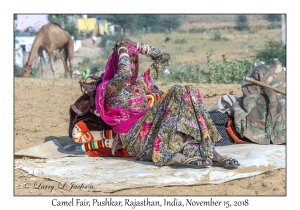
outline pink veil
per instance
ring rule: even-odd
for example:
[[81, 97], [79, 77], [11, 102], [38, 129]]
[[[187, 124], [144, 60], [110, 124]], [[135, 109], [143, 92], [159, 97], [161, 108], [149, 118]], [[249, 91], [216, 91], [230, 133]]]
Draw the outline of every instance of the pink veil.
[[[105, 110], [105, 101], [106, 87], [110, 80], [113, 79], [118, 70], [119, 55], [114, 51], [109, 58], [107, 62], [102, 82], [98, 85], [95, 96], [95, 105], [96, 109], [106, 123], [112, 126], [114, 133], [124, 133], [129, 131], [134, 123], [138, 121], [148, 110], [139, 111], [131, 109], [126, 109], [126, 110], [121, 107], [113, 108], [109, 110]], [[138, 71], [139, 67], [138, 65], [139, 61], [139, 53], [134, 45], [130, 44], [128, 48], [128, 55], [135, 54], [137, 58], [137, 67], [136, 65], [137, 70], [135, 74], [130, 77], [130, 82], [134, 83], [138, 75]]]

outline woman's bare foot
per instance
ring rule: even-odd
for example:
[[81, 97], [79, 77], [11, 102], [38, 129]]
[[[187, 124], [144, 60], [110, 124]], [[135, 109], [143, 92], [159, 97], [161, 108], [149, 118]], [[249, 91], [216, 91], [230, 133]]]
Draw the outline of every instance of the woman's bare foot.
[[214, 167], [215, 166], [217, 166], [227, 168], [236, 168], [240, 165], [237, 160], [220, 155], [217, 151], [214, 150], [213, 155], [213, 159], [212, 159]]
[[181, 163], [188, 159], [188, 158], [183, 155], [184, 154], [178, 153], [170, 160], [170, 161], [165, 164], [165, 166], [173, 166], [175, 162], [177, 162]]
[[223, 156], [219, 154], [215, 149], [213, 152], [213, 156], [212, 160], [214, 161], [218, 161], [222, 159], [223, 157]]

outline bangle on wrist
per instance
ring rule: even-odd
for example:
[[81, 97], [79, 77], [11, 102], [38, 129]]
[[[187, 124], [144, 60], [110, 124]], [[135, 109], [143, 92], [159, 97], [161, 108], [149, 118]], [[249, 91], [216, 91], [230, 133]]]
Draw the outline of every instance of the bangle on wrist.
[[138, 41], [136, 47], [139, 52], [139, 43]]
[[129, 57], [128, 53], [121, 53], [119, 56], [119, 60], [123, 57], [125, 56], [129, 58]]
[[142, 53], [143, 45], [143, 43], [140, 43], [138, 52], [141, 53]]
[[148, 55], [149, 49], [149, 45], [146, 45], [145, 55]]
[[143, 43], [143, 46], [141, 48], [141, 54], [144, 54], [144, 50], [145, 46]]
[[147, 46], [147, 50], [146, 55], [149, 55], [150, 50], [150, 46], [148, 44]]
[[142, 54], [146, 54], [147, 46], [149, 45], [144, 45], [143, 48]]
[[128, 49], [125, 47], [120, 47], [118, 50], [118, 54], [119, 56], [120, 52], [121, 49], [125, 49], [126, 51], [126, 53], [128, 53]]

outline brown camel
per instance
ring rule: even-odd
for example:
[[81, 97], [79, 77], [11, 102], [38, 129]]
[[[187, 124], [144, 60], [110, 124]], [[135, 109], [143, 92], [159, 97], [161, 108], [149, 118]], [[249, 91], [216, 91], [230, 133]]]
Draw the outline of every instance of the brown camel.
[[[55, 74], [54, 63], [54, 53], [53, 51], [58, 49], [64, 66], [65, 71], [64, 75], [66, 79], [69, 71], [70, 75], [70, 78], [72, 78], [73, 65], [74, 49], [74, 42], [69, 33], [63, 29], [62, 29], [60, 25], [56, 23], [52, 24], [47, 24], [41, 27], [34, 41], [27, 61], [25, 65], [21, 71], [21, 77], [30, 77], [31, 69], [33, 62], [36, 57], [37, 53], [40, 57], [41, 66], [42, 74], [43, 79], [45, 74], [44, 57], [42, 51], [44, 50], [48, 53], [52, 71], [55, 79], [56, 78]], [[70, 70], [68, 69], [67, 60], [69, 61]]]

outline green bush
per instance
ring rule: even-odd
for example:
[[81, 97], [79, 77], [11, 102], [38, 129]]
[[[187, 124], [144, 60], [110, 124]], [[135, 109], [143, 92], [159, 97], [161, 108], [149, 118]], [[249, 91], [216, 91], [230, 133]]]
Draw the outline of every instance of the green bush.
[[36, 78], [40, 76], [39, 68], [32, 68], [31, 75], [31, 77]]
[[234, 83], [237, 84], [241, 84], [245, 77], [248, 72], [253, 68], [253, 64], [245, 60], [228, 60], [224, 54], [222, 57], [222, 61], [213, 62], [211, 58], [212, 51], [207, 51], [207, 62], [208, 68], [201, 67], [200, 64], [191, 65], [189, 64], [182, 65], [181, 63], [175, 62], [171, 62], [169, 69], [171, 70], [171, 74], [161, 77], [164, 82], [168, 81], [169, 82], [180, 82], [203, 83], [226, 84], [230, 84]]
[[[14, 64], [14, 76], [17, 77], [21, 77], [21, 73], [22, 67], [21, 69], [18, 65]], [[38, 76], [40, 75], [39, 68], [32, 68], [31, 73], [31, 75], [30, 76], [34, 78], [40, 77]]]
[[273, 58], [277, 58], [281, 62], [283, 66], [286, 66], [286, 45], [279, 41], [280, 42], [271, 40], [267, 42], [264, 48], [256, 52], [255, 59], [256, 59], [267, 62]]
[[170, 15], [160, 15], [159, 24], [160, 25], [166, 29], [168, 29], [173, 28], [171, 29], [175, 30], [179, 28], [181, 24], [180, 17], [177, 15], [173, 15], [174, 14]]
[[155, 25], [151, 27], [151, 32], [154, 33], [160, 33], [165, 32], [166, 28], [160, 25]]
[[76, 38], [77, 36], [77, 40], [81, 40], [85, 39], [84, 33], [80, 32], [78, 34], [77, 32]]
[[83, 69], [81, 70], [85, 69], [90, 68], [90, 66], [92, 63], [92, 61], [90, 57], [84, 57], [80, 64], [80, 69]]
[[115, 43], [124, 36], [120, 35], [122, 34], [116, 34], [114, 35], [103, 35], [101, 38], [101, 42], [99, 43], [99, 47], [106, 47], [107, 43], [108, 39], [109, 40], [114, 43]]
[[193, 28], [189, 30], [189, 33], [202, 33], [206, 31], [207, 31], [207, 29], [202, 27], [203, 28]]
[[80, 71], [82, 71], [86, 69], [88, 69], [90, 70], [90, 74], [94, 74], [98, 72], [99, 71], [104, 70], [106, 66], [106, 60], [108, 59], [100, 59], [99, 57], [97, 58], [92, 59], [89, 57], [85, 57], [80, 64]]
[[106, 61], [108, 59], [112, 52], [112, 49], [115, 44], [115, 42], [109, 41], [111, 42], [107, 42], [106, 47], [103, 47], [105, 48], [101, 51], [100, 55], [101, 57], [101, 61], [102, 60]]
[[78, 33], [78, 29], [74, 22], [67, 22], [65, 25], [64, 29], [67, 31], [68, 31], [69, 34], [74, 37], [74, 40], [78, 40], [79, 38]]
[[197, 48], [196, 46], [192, 46], [188, 49], [188, 53], [189, 52], [195, 53]]
[[14, 76], [17, 77], [21, 77], [21, 68], [16, 64], [14, 64]]
[[248, 19], [246, 15], [237, 15], [236, 22], [236, 24], [235, 29], [241, 31], [250, 30], [250, 28], [248, 24]]
[[89, 70], [90, 68], [90, 74], [94, 74], [100, 71], [105, 69], [106, 65], [107, 64], [103, 61], [98, 62], [94, 63], [90, 66]]
[[269, 14], [265, 16], [265, 19], [271, 22], [281, 21], [281, 14]]
[[281, 28], [281, 22], [272, 22], [266, 27], [269, 29], [274, 29]]
[[217, 32], [214, 32], [212, 40], [216, 41], [220, 41], [221, 39], [221, 33], [219, 31], [215, 31]]
[[181, 38], [183, 39], [177, 39], [175, 40], [175, 44], [184, 44], [188, 42], [185, 38]]
[[228, 60], [226, 56], [227, 55], [222, 55], [223, 62], [212, 62], [211, 57], [212, 53], [208, 51], [207, 56], [208, 69], [207, 74], [207, 82], [210, 83], [214, 83], [231, 84], [233, 83], [240, 84], [250, 69], [254, 68], [253, 67], [251, 63], [245, 60]]
[[219, 41], [223, 40], [224, 41], [228, 41], [228, 38], [224, 37], [222, 37], [221, 33], [219, 31], [215, 31], [217, 32], [214, 32], [213, 37], [210, 39], [213, 41]]

